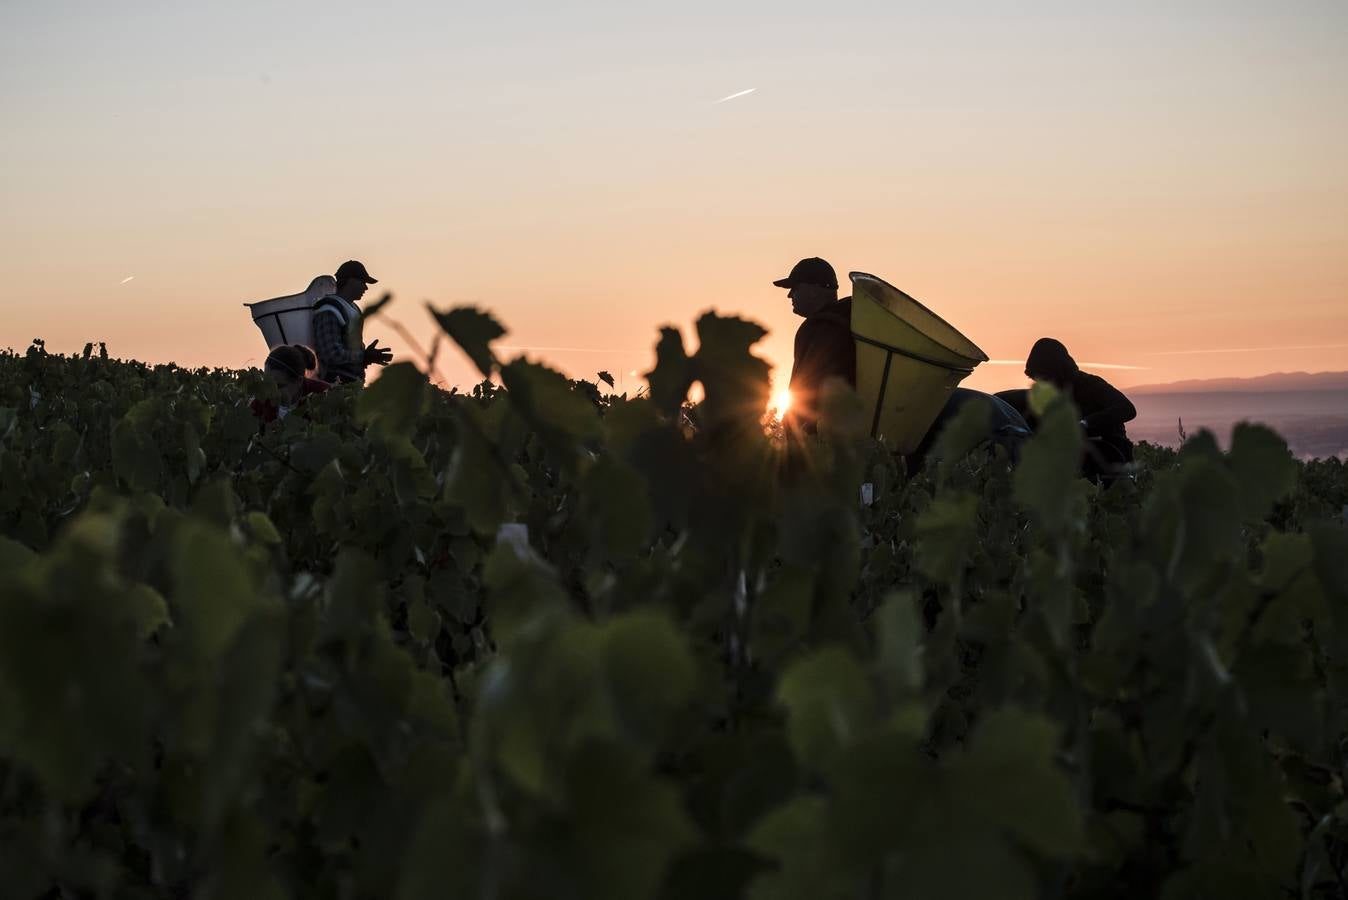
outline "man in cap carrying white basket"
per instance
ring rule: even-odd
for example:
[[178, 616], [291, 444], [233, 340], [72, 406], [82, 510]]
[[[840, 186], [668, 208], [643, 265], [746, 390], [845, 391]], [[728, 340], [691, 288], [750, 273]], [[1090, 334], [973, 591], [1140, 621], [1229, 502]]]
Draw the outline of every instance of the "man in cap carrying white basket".
[[370, 365], [386, 366], [391, 360], [391, 350], [377, 347], [377, 339], [366, 346], [363, 341], [363, 316], [356, 304], [364, 295], [369, 285], [377, 283], [361, 262], [350, 260], [339, 266], [334, 276], [337, 286], [336, 292], [320, 299], [314, 306], [313, 319], [314, 349], [318, 359], [320, 379], [333, 383], [350, 382], [365, 383], [365, 369]]

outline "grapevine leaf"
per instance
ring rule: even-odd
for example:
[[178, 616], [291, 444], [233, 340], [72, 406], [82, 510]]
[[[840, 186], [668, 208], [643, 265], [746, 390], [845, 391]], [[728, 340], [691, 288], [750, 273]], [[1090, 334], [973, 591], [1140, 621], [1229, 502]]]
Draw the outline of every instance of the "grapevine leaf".
[[878, 641], [877, 665], [888, 683], [900, 692], [909, 692], [920, 689], [922, 681], [922, 624], [918, 613], [917, 600], [910, 592], [890, 592], [875, 615]]
[[650, 396], [657, 409], [666, 415], [676, 415], [686, 399], [694, 378], [691, 361], [685, 352], [681, 335], [677, 329], [670, 327], [661, 328], [661, 336], [656, 346], [656, 366], [646, 375], [650, 388]]
[[489, 377], [495, 367], [495, 358], [490, 345], [492, 341], [506, 334], [506, 330], [489, 314], [474, 307], [457, 307], [444, 312], [437, 311], [428, 304], [430, 312], [445, 333], [459, 345], [483, 375]]
[[429, 389], [425, 375], [411, 362], [402, 362], [389, 365], [375, 381], [361, 392], [356, 405], [356, 417], [359, 422], [376, 425], [388, 434], [403, 436], [410, 434], [427, 407]]
[[643, 611], [625, 615], [605, 625], [604, 668], [617, 717], [631, 735], [640, 740], [655, 740], [668, 730], [673, 717], [690, 698], [696, 675], [694, 662], [682, 636], [671, 621], [664, 615]]
[[991, 432], [990, 425], [993, 413], [991, 402], [982, 396], [976, 396], [961, 405], [954, 417], [944, 424], [927, 457], [928, 462], [935, 462], [938, 484], [946, 481], [954, 467], [972, 451], [988, 440]]
[[843, 648], [833, 647], [819, 651], [795, 663], [783, 674], [778, 690], [778, 697], [788, 711], [788, 734], [794, 751], [800, 763], [813, 768], [822, 768], [870, 723], [874, 715], [874, 699], [864, 673], [853, 656]]
[[751, 346], [766, 336], [766, 331], [755, 323], [740, 318], [720, 316], [708, 311], [697, 320], [699, 348], [693, 360], [697, 376], [705, 388], [704, 415], [712, 422], [726, 421], [757, 422], [766, 412], [769, 395], [769, 363], [751, 354]]
[[934, 581], [954, 588], [968, 563], [972, 545], [977, 536], [978, 516], [978, 497], [968, 493], [940, 495], [921, 515], [916, 524], [919, 539], [917, 560], [920, 570]]
[[599, 436], [600, 422], [594, 405], [581, 393], [572, 389], [570, 382], [561, 374], [545, 366], [522, 359], [517, 359], [501, 368], [501, 378], [517, 410], [543, 436], [551, 439], [561, 449], [569, 449], [575, 440], [593, 440]]
[[609, 455], [604, 455], [595, 462], [581, 479], [581, 496], [583, 519], [589, 523], [595, 545], [603, 549], [607, 558], [614, 560], [630, 559], [647, 545], [654, 522], [645, 482], [633, 468]]
[[1276, 502], [1291, 492], [1295, 485], [1297, 476], [1297, 466], [1285, 442], [1267, 427], [1241, 422], [1233, 430], [1229, 462], [1232, 473], [1243, 488], [1240, 493], [1247, 518], [1256, 519], [1264, 517]]
[[1082, 818], [1072, 784], [1054, 763], [1058, 748], [1058, 731], [1048, 720], [1010, 708], [991, 712], [978, 727], [966, 755], [955, 763], [953, 774], [961, 800], [985, 822], [999, 825], [1028, 846], [1049, 856], [1066, 857], [1078, 852], [1082, 844]]
[[183, 527], [174, 557], [174, 582], [173, 603], [179, 612], [174, 617], [186, 631], [204, 660], [210, 660], [222, 653], [253, 612], [263, 607], [264, 603], [246, 569], [239, 553], [224, 533], [200, 523], [190, 522]]
[[282, 543], [282, 537], [271, 520], [265, 513], [258, 511], [252, 511], [247, 514], [246, 520], [250, 531], [254, 538], [266, 544], [274, 546]]
[[[1026, 443], [1014, 475], [1014, 496], [1045, 529], [1056, 532], [1066, 526], [1080, 496], [1075, 488], [1082, 450], [1082, 441], [1075, 408], [1064, 397], [1050, 397], [1034, 436]], [[1039, 395], [1032, 392], [1032, 402]]]

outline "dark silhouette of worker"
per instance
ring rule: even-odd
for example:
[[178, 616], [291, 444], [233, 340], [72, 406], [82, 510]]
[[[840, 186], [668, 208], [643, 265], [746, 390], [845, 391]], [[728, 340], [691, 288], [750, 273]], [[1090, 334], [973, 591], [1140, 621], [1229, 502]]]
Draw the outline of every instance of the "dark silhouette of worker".
[[[1125, 423], [1137, 416], [1136, 408], [1123, 393], [1099, 376], [1081, 371], [1063, 343], [1051, 338], [1042, 338], [1034, 344], [1026, 361], [1025, 375], [1034, 380], [1052, 383], [1072, 399], [1081, 417], [1080, 423], [1087, 440], [1087, 456], [1083, 463], [1084, 473], [1093, 478], [1115, 472], [1124, 464], [1133, 461], [1133, 445], [1126, 433]], [[1030, 418], [1027, 390], [1001, 391], [998, 396]]]
[[855, 388], [856, 380], [856, 351], [851, 329], [851, 297], [839, 299], [836, 273], [828, 261], [816, 257], [803, 259], [794, 266], [788, 276], [773, 282], [775, 286], [787, 289], [793, 312], [805, 319], [795, 335], [793, 363], [789, 386], [792, 397], [791, 407], [784, 420], [786, 427], [812, 433], [816, 428], [819, 398], [826, 382], [836, 378]]
[[365, 383], [365, 369], [371, 365], [387, 366], [391, 358], [391, 350], [377, 347], [377, 339], [366, 346], [363, 341], [363, 316], [356, 304], [364, 295], [369, 285], [377, 283], [360, 261], [350, 260], [341, 264], [334, 276], [337, 286], [336, 292], [321, 299], [314, 305], [313, 323], [314, 349], [319, 360], [319, 379], [334, 383], [350, 382]]

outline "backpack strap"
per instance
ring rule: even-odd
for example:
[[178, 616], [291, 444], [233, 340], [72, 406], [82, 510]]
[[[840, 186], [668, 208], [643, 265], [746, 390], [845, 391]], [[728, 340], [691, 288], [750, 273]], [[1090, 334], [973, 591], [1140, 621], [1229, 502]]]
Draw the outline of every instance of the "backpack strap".
[[348, 323], [348, 316], [339, 299], [333, 295], [329, 295], [319, 300], [312, 308], [314, 317], [327, 312], [338, 318], [344, 328]]

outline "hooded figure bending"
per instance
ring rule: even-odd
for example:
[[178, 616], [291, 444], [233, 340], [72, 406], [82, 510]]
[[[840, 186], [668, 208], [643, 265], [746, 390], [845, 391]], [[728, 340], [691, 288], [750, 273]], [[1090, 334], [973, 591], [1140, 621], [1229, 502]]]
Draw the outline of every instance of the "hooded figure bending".
[[[1092, 458], [1086, 461], [1087, 474], [1107, 469], [1133, 460], [1133, 446], [1126, 433], [1125, 423], [1136, 417], [1137, 410], [1124, 394], [1097, 375], [1082, 372], [1063, 344], [1053, 338], [1042, 338], [1034, 344], [1026, 362], [1025, 375], [1033, 380], [1050, 382], [1071, 397], [1081, 416], [1081, 425], [1089, 444]], [[1027, 390], [1003, 391], [997, 395], [1028, 416]]]

